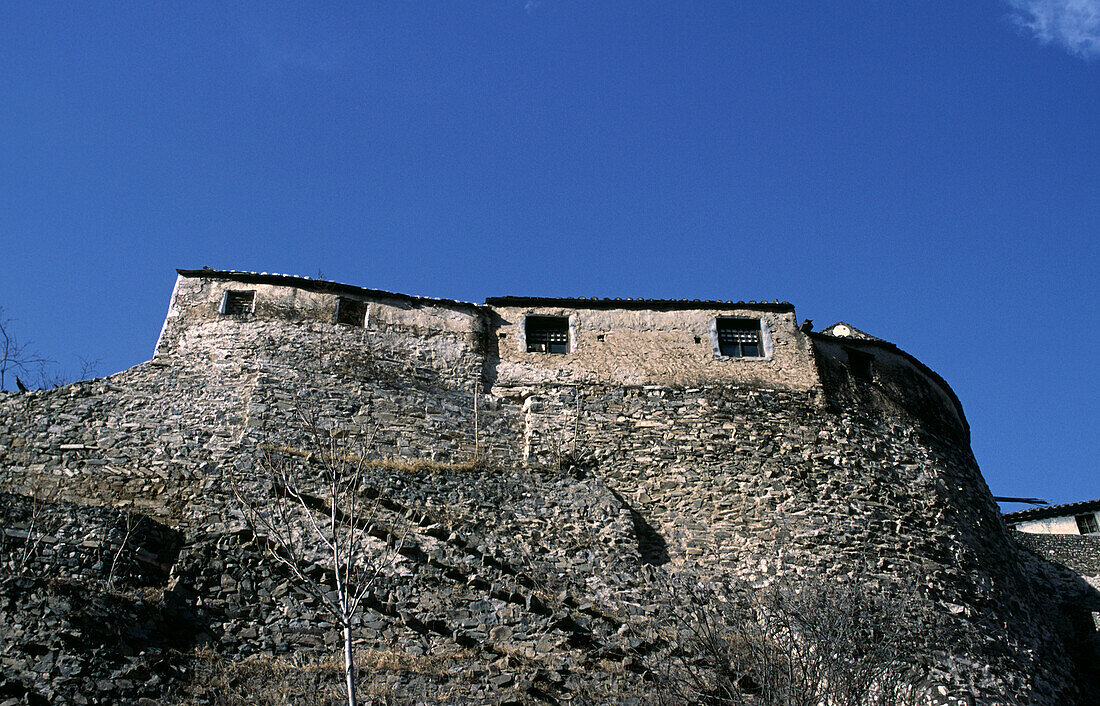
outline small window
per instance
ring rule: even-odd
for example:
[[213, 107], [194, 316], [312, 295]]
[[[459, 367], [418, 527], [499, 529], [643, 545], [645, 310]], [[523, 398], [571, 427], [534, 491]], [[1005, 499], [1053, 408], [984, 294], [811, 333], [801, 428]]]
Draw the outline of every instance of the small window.
[[525, 326], [527, 352], [537, 352], [563, 354], [569, 351], [569, 317], [527, 316]]
[[867, 381], [873, 380], [873, 369], [872, 364], [874, 359], [873, 355], [863, 351], [847, 348], [846, 351], [848, 358], [851, 374], [854, 378]]
[[227, 290], [224, 294], [221, 311], [222, 315], [245, 315], [253, 312], [254, 302], [254, 291], [245, 291]]
[[742, 319], [720, 318], [715, 320], [719, 355], [725, 357], [762, 357], [761, 325], [759, 319]]
[[1100, 526], [1094, 512], [1089, 514], [1079, 515], [1075, 517], [1076, 522], [1079, 530], [1082, 535], [1100, 533]]
[[367, 310], [367, 303], [358, 300], [340, 297], [337, 304], [336, 319], [336, 323], [341, 324], [358, 327], [363, 327], [366, 318]]

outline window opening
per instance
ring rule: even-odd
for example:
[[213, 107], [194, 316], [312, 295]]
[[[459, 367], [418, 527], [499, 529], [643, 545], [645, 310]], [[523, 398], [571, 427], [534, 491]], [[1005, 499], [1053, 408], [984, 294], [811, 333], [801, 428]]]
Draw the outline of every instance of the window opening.
[[221, 313], [225, 315], [242, 315], [252, 313], [253, 309], [255, 292], [250, 290], [249, 291], [227, 290], [224, 295]]
[[598, 334], [597, 337], [597, 341], [602, 342], [606, 341], [605, 340], [605, 334]]
[[756, 319], [726, 319], [720, 318], [715, 321], [720, 355], [726, 357], [760, 357], [762, 353], [760, 321]]
[[1075, 517], [1076, 522], [1079, 530], [1082, 535], [1100, 533], [1100, 525], [1097, 520], [1095, 513], [1080, 515]]
[[338, 300], [336, 316], [336, 323], [352, 326], [363, 327], [366, 318], [367, 310], [367, 302], [341, 297]]
[[537, 352], [561, 354], [567, 353], [569, 348], [569, 317], [527, 316], [525, 326], [527, 352]]
[[873, 374], [872, 364], [874, 359], [873, 355], [865, 352], [853, 349], [845, 349], [847, 354], [851, 373], [854, 378], [868, 381], [872, 380]]

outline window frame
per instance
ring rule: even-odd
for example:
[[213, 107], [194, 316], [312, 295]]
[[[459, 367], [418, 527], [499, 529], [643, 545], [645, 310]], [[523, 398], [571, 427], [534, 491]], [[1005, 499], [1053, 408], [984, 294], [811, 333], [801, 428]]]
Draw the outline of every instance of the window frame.
[[[715, 359], [724, 360], [767, 360], [771, 358], [774, 352], [771, 339], [770, 330], [766, 318], [760, 317], [729, 315], [718, 315], [711, 318], [709, 336], [713, 354]], [[723, 352], [720, 330], [724, 321], [750, 322], [755, 323], [758, 351], [758, 355], [730, 355]], [[750, 328], [739, 329], [748, 332]]]
[[[522, 337], [517, 336], [518, 347], [521, 352], [554, 355], [562, 355], [572, 353], [576, 348], [576, 328], [575, 317], [571, 315], [530, 314], [523, 316], [520, 327]], [[558, 320], [564, 323], [565, 343], [564, 350], [532, 350], [532, 344], [529, 340], [529, 329], [532, 322]]]
[[1100, 523], [1097, 519], [1096, 512], [1078, 515], [1074, 515], [1078, 530], [1081, 535], [1090, 535], [1100, 533]]
[[[254, 314], [256, 302], [256, 290], [238, 290], [226, 289], [223, 294], [219, 309], [219, 315], [228, 316], [246, 316]], [[247, 311], [229, 311], [230, 300], [235, 295], [249, 295], [249, 305]]]

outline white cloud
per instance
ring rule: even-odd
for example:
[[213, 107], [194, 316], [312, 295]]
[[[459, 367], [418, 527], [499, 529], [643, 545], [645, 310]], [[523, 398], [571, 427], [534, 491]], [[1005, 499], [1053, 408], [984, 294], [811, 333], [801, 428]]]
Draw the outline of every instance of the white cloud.
[[1007, 0], [1013, 9], [1012, 20], [1019, 26], [1028, 30], [1041, 42], [1061, 45], [1071, 54], [1087, 59], [1100, 57], [1100, 0]]

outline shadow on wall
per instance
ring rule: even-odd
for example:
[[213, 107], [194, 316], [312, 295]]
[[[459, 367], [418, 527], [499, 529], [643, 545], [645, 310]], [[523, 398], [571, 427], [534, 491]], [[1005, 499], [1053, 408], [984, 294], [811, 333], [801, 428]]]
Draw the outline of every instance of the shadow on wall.
[[[143, 515], [113, 508], [66, 502], [50, 502], [11, 493], [0, 493], [0, 604], [5, 618], [0, 628], [0, 653], [6, 666], [0, 678], [0, 696], [17, 696], [21, 703], [134, 703], [144, 697], [163, 697], [164, 683], [181, 678], [188, 651], [211, 639], [209, 624], [199, 614], [192, 594], [171, 582], [169, 571], [178, 561], [184, 537], [180, 532]], [[44, 657], [51, 668], [43, 670]]]
[[1047, 599], [1049, 612], [1057, 616], [1064, 647], [1077, 673], [1078, 685], [1082, 692], [1082, 703], [1100, 703], [1100, 671], [1096, 667], [1100, 662], [1100, 591], [1082, 576], [1099, 574], [1100, 539], [1071, 535], [1045, 535], [1010, 531], [1012, 542], [1035, 558], [1037, 593]]
[[670, 559], [667, 549], [667, 542], [649, 522], [615, 490], [608, 486], [608, 491], [629, 511], [635, 536], [637, 540], [639, 553], [643, 563], [655, 566], [660, 566], [668, 563]]
[[482, 379], [483, 391], [490, 392], [496, 384], [498, 367], [500, 362], [500, 340], [497, 333], [503, 324], [503, 319], [496, 311], [483, 314], [484, 322], [484, 329], [482, 335], [482, 352], [483, 356]]
[[[882, 364], [872, 355], [862, 355], [864, 351], [849, 350], [829, 341], [814, 340], [815, 360], [826, 403], [835, 410], [862, 410], [876, 416], [881, 413], [888, 415], [900, 413], [920, 422], [922, 427], [937, 434], [954, 440], [961, 446], [969, 446], [969, 429], [960, 405], [951, 406], [931, 381], [915, 367], [896, 362], [905, 354], [881, 350]], [[946, 395], [954, 400], [954, 394], [944, 382]]]

